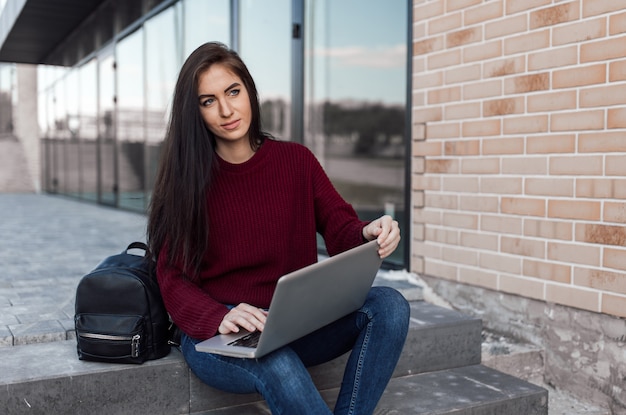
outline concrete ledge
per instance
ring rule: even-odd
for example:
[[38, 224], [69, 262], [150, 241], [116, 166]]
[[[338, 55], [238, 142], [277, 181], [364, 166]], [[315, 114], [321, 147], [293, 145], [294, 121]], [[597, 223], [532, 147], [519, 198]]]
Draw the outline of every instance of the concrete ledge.
[[[123, 414], [129, 413], [178, 414], [197, 413], [261, 401], [260, 395], [235, 395], [215, 390], [205, 385], [191, 373], [179, 351], [174, 349], [167, 357], [139, 365], [123, 365], [81, 361], [77, 358], [75, 340], [63, 341], [2, 348], [0, 407], [0, 414], [23, 414], [77, 413], [84, 414], [108, 413]], [[411, 302], [412, 316], [408, 339], [394, 376], [400, 377], [405, 375], [479, 364], [481, 349], [481, 321], [422, 301]], [[310, 369], [312, 376], [320, 390], [336, 389], [340, 384], [346, 356]]]

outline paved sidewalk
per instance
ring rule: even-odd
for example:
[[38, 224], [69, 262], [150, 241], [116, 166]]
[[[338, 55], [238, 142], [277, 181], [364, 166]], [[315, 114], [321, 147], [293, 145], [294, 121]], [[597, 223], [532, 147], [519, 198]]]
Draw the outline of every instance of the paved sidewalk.
[[[132, 241], [145, 241], [146, 215], [106, 207], [59, 196], [40, 194], [0, 194], [0, 303], [0, 347], [71, 339], [75, 338], [73, 321], [75, 290], [80, 278], [95, 267], [105, 257], [123, 251]], [[413, 284], [408, 282], [407, 273], [397, 272], [381, 272], [374, 285], [390, 285], [402, 290], [409, 299], [419, 299], [422, 292]]]

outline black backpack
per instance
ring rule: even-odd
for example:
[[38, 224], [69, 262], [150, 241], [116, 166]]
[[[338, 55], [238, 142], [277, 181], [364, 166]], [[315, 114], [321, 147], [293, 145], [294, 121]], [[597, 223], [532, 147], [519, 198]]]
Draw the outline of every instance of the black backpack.
[[[166, 356], [170, 351], [168, 328], [170, 323], [154, 273], [155, 264], [148, 252], [146, 244], [139, 242], [133, 242], [120, 254], [108, 257], [93, 270], [81, 279], [76, 290], [75, 309], [75, 324], [78, 358], [82, 360], [123, 363], [135, 363], [140, 364], [147, 360], [157, 359]], [[143, 249], [146, 253], [144, 257], [127, 253], [131, 249]]]

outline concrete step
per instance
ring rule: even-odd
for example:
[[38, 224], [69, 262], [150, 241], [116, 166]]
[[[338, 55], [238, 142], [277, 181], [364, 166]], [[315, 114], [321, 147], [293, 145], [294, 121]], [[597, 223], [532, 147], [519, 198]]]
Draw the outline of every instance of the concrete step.
[[[174, 350], [165, 358], [138, 365], [123, 365], [78, 361], [75, 340], [58, 342], [26, 345], [0, 349], [0, 413], [9, 414], [64, 414], [124, 414], [128, 413], [179, 414], [197, 413], [260, 402], [260, 395], [236, 395], [220, 392], [205, 385], [191, 373], [178, 350]], [[411, 302], [412, 313], [409, 335], [400, 361], [394, 374], [397, 379], [390, 387], [387, 396], [405, 396], [416, 405], [424, 400], [420, 392], [424, 387], [413, 379], [428, 379], [436, 371], [458, 370], [465, 367], [479, 368], [481, 348], [481, 320], [421, 301]], [[339, 387], [346, 356], [310, 369], [319, 390], [328, 390], [332, 397], [333, 390]], [[448, 392], [454, 395], [459, 391], [442, 389], [445, 378], [456, 372], [439, 372], [443, 378], [437, 381], [442, 385], [435, 395]], [[482, 381], [470, 381], [462, 373], [448, 378], [468, 383], [476, 388]], [[485, 382], [484, 391], [497, 391], [499, 386]], [[423, 381], [435, 385], [436, 379]], [[527, 412], [491, 412], [523, 414]], [[423, 373], [425, 377], [415, 378], [418, 373]], [[479, 396], [484, 394], [481, 386]], [[395, 403], [387, 401], [392, 408]]]
[[[481, 365], [473, 365], [464, 367], [395, 378], [391, 380], [375, 412], [376, 415], [506, 415], [548, 415], [548, 393], [545, 389]], [[259, 401], [254, 403], [202, 412], [196, 415], [249, 415], [268, 414], [269, 410], [264, 402]], [[322, 395], [332, 409], [339, 389], [323, 390]]]

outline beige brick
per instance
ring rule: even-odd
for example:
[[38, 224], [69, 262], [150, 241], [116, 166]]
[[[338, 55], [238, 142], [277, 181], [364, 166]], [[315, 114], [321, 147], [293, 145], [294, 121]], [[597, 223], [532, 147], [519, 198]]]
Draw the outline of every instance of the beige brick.
[[457, 281], [458, 267], [454, 266], [449, 263], [444, 263], [433, 261], [429, 258], [425, 258], [424, 272], [425, 274], [434, 276], [436, 277], [453, 281]]
[[428, 60], [428, 68], [431, 70], [435, 70], [441, 68], [448, 67], [461, 64], [462, 58], [462, 49], [456, 49], [452, 50], [429, 55]]
[[[415, 208], [423, 208], [424, 206], [424, 192], [422, 191], [411, 191], [411, 206]], [[413, 233], [414, 238], [415, 237], [415, 233]]]
[[566, 66], [570, 65], [574, 65], [578, 63], [578, 48], [575, 44], [574, 46], [568, 46], [560, 48], [553, 48], [543, 51], [529, 54], [528, 61], [528, 67], [529, 71], [535, 71]]
[[626, 318], [626, 296], [622, 296], [614, 295], [607, 293], [602, 293], [602, 305], [601, 312], [607, 314], [616, 316]]
[[624, 36], [599, 41], [587, 43], [581, 45], [580, 57], [581, 63], [604, 61], [623, 58], [626, 54], [626, 37]]
[[626, 138], [624, 132], [609, 132], [607, 133], [599, 132], [589, 134], [583, 133], [579, 134], [578, 143], [578, 151], [582, 153], [589, 152], [609, 153], [616, 152], [626, 152]]
[[446, 35], [446, 46], [449, 48], [457, 47], [479, 42], [482, 41], [482, 29], [479, 27], [474, 27], [452, 32], [448, 32]]
[[530, 12], [530, 26], [531, 30], [543, 27], [556, 25], [562, 23], [568, 22], [579, 18], [579, 1], [574, 1], [566, 3]]
[[441, 244], [458, 245], [459, 243], [459, 233], [457, 230], [453, 230], [446, 228], [441, 228], [432, 226], [428, 226], [425, 230], [425, 239], [431, 242], [436, 242]]
[[482, 232], [462, 231], [460, 234], [460, 245], [466, 247], [476, 249], [492, 251], [497, 251], [498, 247], [498, 235], [488, 235]]
[[[497, 19], [503, 16], [504, 12], [503, 0], [494, 0], [481, 4], [480, 6], [471, 8], [464, 11], [464, 24], [468, 26]], [[478, 4], [482, 2], [478, 1], [475, 3]]]
[[498, 281], [497, 274], [477, 269], [472, 269], [460, 268], [459, 271], [459, 275], [458, 282], [486, 288], [496, 290], [498, 285]]
[[445, 84], [453, 84], [471, 81], [481, 80], [481, 64], [472, 64], [470, 65], [466, 65], [456, 68], [446, 70], [445, 75]]
[[490, 196], [482, 195], [475, 196], [461, 195], [460, 200], [459, 209], [463, 211], [468, 211], [489, 212], [494, 213], [498, 212], [499, 204], [498, 197], [494, 196]]
[[607, 117], [607, 128], [612, 129], [622, 128], [626, 128], [626, 108], [617, 108], [613, 109], [609, 109]]
[[496, 116], [500, 116], [514, 114], [520, 114], [524, 112], [524, 97], [516, 97], [514, 98], [509, 98], [490, 100], [483, 102], [483, 116], [487, 117]]
[[588, 111], [581, 111], [561, 113], [554, 113], [550, 115], [551, 130], [556, 132], [563, 131], [598, 130], [604, 129], [605, 124], [604, 120], [605, 118], [603, 110], [590, 110]]
[[505, 39], [504, 42], [504, 54], [509, 55], [533, 51], [546, 48], [550, 46], [550, 28], [538, 31], [532, 32]]
[[552, 37], [552, 46], [560, 46], [566, 44], [585, 42], [596, 39], [602, 38], [606, 36], [606, 20], [605, 16], [600, 18], [597, 18], [558, 26], [553, 28]]
[[483, 0], [447, 0], [446, 7], [446, 11], [449, 12], [455, 11], [468, 8], [475, 5], [479, 4], [483, 2]]
[[439, 141], [431, 140], [427, 140], [425, 141], [416, 141], [412, 143], [413, 156], [441, 156], [443, 153], [443, 143]]
[[444, 36], [436, 36], [434, 37], [425, 39], [417, 41], [413, 43], [413, 56], [428, 54], [438, 51], [442, 50], [444, 46]]
[[415, 273], [420, 274], [424, 273], [424, 260], [423, 256], [416, 256], [412, 255], [410, 261], [410, 272], [414, 272]]
[[445, 103], [453, 101], [459, 101], [461, 98], [461, 86], [455, 86], [453, 87], [449, 87], [430, 90], [427, 95], [428, 105]]
[[610, 179], [596, 178], [598, 179], [578, 178], [576, 181], [576, 197], [583, 198], [598, 198], [621, 199], [626, 199], [626, 180]]
[[516, 94], [547, 90], [550, 86], [550, 73], [546, 72], [542, 73], [537, 73], [530, 75], [524, 75], [506, 79], [504, 84], [505, 88], [505, 94]]
[[609, 66], [609, 81], [612, 82], [622, 81], [626, 80], [626, 59], [614, 62], [611, 62]]
[[474, 230], [478, 228], [478, 215], [476, 214], [460, 213], [444, 212], [442, 219], [442, 225], [450, 227], [464, 229], [474, 229]]
[[528, 29], [528, 18], [524, 15], [515, 15], [504, 19], [485, 23], [485, 39], [491, 39], [498, 38], [526, 32]]
[[615, 85], [591, 88], [587, 88], [580, 91], [580, 107], [601, 107], [618, 105], [622, 104], [626, 104], [626, 84]]
[[425, 93], [421, 91], [413, 91], [412, 94], [412, 103], [413, 107], [418, 107], [426, 105]]
[[499, 288], [501, 291], [523, 296], [523, 297], [532, 298], [539, 300], [544, 300], [544, 284], [543, 282], [517, 276], [501, 275], [500, 278]]
[[418, 39], [423, 39], [427, 37], [426, 26], [427, 26], [425, 22], [416, 22], [418, 23], [413, 23], [412, 28], [412, 38], [413, 42], [420, 40]]
[[548, 259], [565, 263], [583, 264], [596, 267], [600, 266], [601, 248], [593, 246], [589, 246], [577, 244], [556, 242], [548, 242]]
[[515, 274], [521, 274], [522, 260], [518, 257], [509, 256], [498, 253], [483, 253], [480, 254], [479, 265], [481, 269], [491, 270]]
[[484, 62], [483, 67], [483, 76], [486, 78], [504, 76], [511, 75], [524, 72], [526, 63], [524, 56], [518, 56], [516, 57], [509, 57], [502, 59], [492, 61]]
[[626, 273], [609, 271], [602, 269], [576, 268], [574, 271], [574, 284], [580, 286], [592, 288], [604, 291], [608, 291], [621, 294], [626, 294]]
[[503, 138], [485, 139], [483, 142], [483, 149], [482, 151], [484, 155], [509, 154], [522, 154], [524, 151], [524, 139], [521, 137], [513, 137], [509, 138]]
[[626, 176], [626, 155], [607, 155], [605, 161], [605, 174], [608, 176]]
[[523, 179], [519, 177], [480, 177], [480, 191], [483, 193], [508, 194], [521, 194], [523, 191]]
[[504, 119], [503, 132], [508, 135], [543, 133], [548, 132], [549, 120], [549, 115], [533, 115], [531, 116], [508, 117]]
[[459, 161], [454, 159], [437, 159], [427, 158], [425, 166], [425, 172], [431, 174], [459, 173]]
[[442, 260], [452, 263], [465, 265], [472, 266], [478, 266], [478, 253], [475, 251], [461, 248], [446, 246], [442, 248]]
[[559, 134], [552, 134], [548, 136], [536, 136], [527, 138], [526, 151], [529, 154], [535, 154], [539, 153], [543, 154], [550, 153], [573, 153], [576, 148], [576, 136], [572, 134], [561, 135]]
[[604, 209], [603, 220], [607, 222], [620, 223], [626, 223], [626, 202], [605, 202]]
[[420, 175], [412, 176], [412, 189], [415, 190], [438, 191], [441, 189], [440, 180], [436, 177]]
[[552, 175], [602, 175], [603, 171], [603, 157], [598, 155], [599, 156], [557, 156], [550, 159], [549, 173]]
[[430, 19], [428, 22], [428, 33], [429, 35], [445, 33], [449, 31], [457, 29], [462, 26], [462, 13], [458, 12], [457, 13], [447, 14], [441, 16], [441, 17]]
[[463, 96], [465, 100], [471, 100], [492, 97], [501, 95], [502, 93], [503, 84], [501, 80], [496, 79], [477, 83], [470, 83], [463, 86]]
[[458, 198], [454, 195], [447, 195], [427, 193], [425, 196], [425, 206], [429, 208], [443, 209], [456, 210], [458, 209]]
[[599, 220], [601, 217], [601, 203], [596, 201], [557, 200], [548, 200], [548, 217], [552, 218], [581, 220]]
[[501, 204], [501, 212], [505, 214], [536, 216], [545, 216], [546, 210], [546, 202], [542, 199], [518, 197], [502, 197]]
[[[441, 219], [441, 215], [440, 211], [425, 208], [421, 209], [415, 209], [413, 216], [413, 220], [417, 223], [423, 223], [429, 226], [433, 226], [440, 225]], [[423, 255], [430, 255], [430, 253], [424, 251]]]
[[583, 6], [583, 17], [587, 17], [621, 10], [626, 9], [626, 0], [613, 0], [609, 1], [605, 0], [586, 0], [582, 2]]
[[578, 223], [580, 224], [576, 224], [576, 241], [581, 242], [594, 244], [623, 246], [626, 245], [626, 227], [601, 224]]
[[413, 8], [413, 21], [415, 22], [430, 19], [436, 16], [444, 14], [445, 10], [445, 0], [438, 0], [434, 1], [429, 1], [422, 5], [417, 6]]
[[572, 273], [571, 266], [538, 260], [530, 259], [525, 259], [523, 263], [523, 273], [524, 275], [544, 280], [558, 282], [567, 284], [571, 283], [572, 278], [571, 275]]
[[568, 88], [591, 85], [598, 84], [602, 84], [606, 82], [606, 64], [602, 63], [602, 64], [591, 65], [554, 71], [552, 78], [552, 84], [553, 88]]
[[603, 266], [605, 267], [622, 270], [626, 270], [626, 249], [610, 248], [604, 248], [604, 255]]
[[419, 123], [416, 122], [412, 123], [412, 129], [411, 133], [412, 139], [418, 141], [425, 140], [426, 138], [426, 123]]
[[527, 104], [528, 112], [547, 112], [563, 110], [572, 110], [577, 108], [577, 96], [576, 91], [572, 90], [568, 91], [551, 92], [539, 94], [527, 95]]
[[523, 156], [521, 157], [511, 157], [503, 158], [501, 162], [501, 169], [503, 174], [519, 175], [523, 176], [530, 175], [542, 175], [547, 173], [548, 167], [548, 161], [546, 157], [538, 156], [540, 157], [531, 157]]
[[609, 35], [615, 35], [623, 33], [626, 33], [626, 12], [625, 12], [610, 16], [609, 21]]
[[464, 137], [489, 136], [493, 136], [501, 134], [501, 121], [497, 120], [490, 120], [470, 121], [462, 123], [462, 134]]
[[528, 195], [535, 196], [572, 197], [574, 196], [574, 179], [546, 178], [539, 178], [527, 177], [525, 180], [524, 193]]
[[412, 109], [412, 122], [418, 122], [441, 121], [443, 112], [441, 107], [430, 107], [423, 109]]
[[447, 121], [480, 118], [481, 114], [481, 104], [478, 102], [468, 102], [470, 103], [453, 104], [449, 104], [445, 105], [444, 112], [444, 119]]
[[546, 301], [556, 303], [562, 305], [596, 312], [600, 312], [600, 292], [589, 290], [566, 285], [548, 283], [546, 286]]
[[468, 63], [487, 60], [497, 58], [502, 56], [502, 52], [503, 48], [501, 40], [496, 40], [485, 43], [482, 43], [478, 45], [467, 46], [462, 49], [463, 53], [463, 62]]
[[418, 89], [439, 87], [444, 85], [444, 76], [442, 72], [430, 72], [432, 73], [421, 74], [417, 74], [412, 77], [413, 88]]
[[498, 234], [505, 234], [522, 235], [522, 218], [509, 216], [497, 215], [482, 215], [481, 220], [481, 231], [490, 232], [494, 232]]
[[524, 236], [567, 241], [573, 241], [573, 236], [572, 223], [567, 221], [559, 221], [540, 219], [529, 218], [524, 220], [523, 231]]
[[479, 179], [475, 177], [461, 176], [455, 177], [443, 177], [443, 191], [453, 192], [478, 193], [479, 189]]
[[499, 158], [467, 158], [462, 160], [461, 170], [463, 174], [495, 174], [499, 173]]
[[436, 124], [432, 124], [428, 125], [426, 132], [427, 137], [432, 139], [441, 138], [456, 138], [460, 136], [460, 123], [456, 122], [445, 122], [447, 123]]
[[537, 258], [541, 259], [545, 258], [546, 250], [546, 242], [539, 240], [534, 240], [526, 238], [511, 237], [507, 236], [502, 236], [501, 238], [500, 247], [501, 251], [505, 253], [527, 257]]
[[551, 0], [508, 0], [506, 3], [506, 14], [513, 14], [547, 5], [553, 2]]
[[470, 140], [456, 140], [446, 141], [444, 147], [444, 154], [448, 156], [474, 156], [480, 154], [480, 141], [472, 139]]

